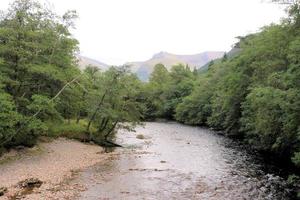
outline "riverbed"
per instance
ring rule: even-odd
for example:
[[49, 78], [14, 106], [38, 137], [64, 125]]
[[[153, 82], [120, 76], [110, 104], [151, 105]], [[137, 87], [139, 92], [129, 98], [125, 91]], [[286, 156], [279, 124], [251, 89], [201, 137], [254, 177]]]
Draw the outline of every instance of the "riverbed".
[[98, 200], [119, 199], [125, 200], [156, 199], [206, 199], [210, 200], [261, 199], [289, 199], [289, 191], [284, 180], [274, 172], [273, 174], [259, 158], [241, 147], [233, 141], [205, 128], [187, 126], [172, 122], [149, 122], [142, 126], [138, 126], [135, 133], [124, 131], [119, 131], [116, 142], [120, 144], [125, 148], [119, 148], [107, 153], [110, 161], [101, 163], [83, 170], [74, 181], [85, 186], [86, 190], [79, 194], [78, 199]]

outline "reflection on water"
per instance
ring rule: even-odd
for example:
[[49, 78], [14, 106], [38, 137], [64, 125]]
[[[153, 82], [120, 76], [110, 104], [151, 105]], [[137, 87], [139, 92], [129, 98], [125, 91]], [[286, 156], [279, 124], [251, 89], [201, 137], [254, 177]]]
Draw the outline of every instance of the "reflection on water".
[[[123, 145], [126, 148], [117, 149], [112, 153], [109, 161], [91, 168], [83, 172], [80, 180], [87, 186], [87, 190], [81, 194], [80, 199], [199, 199], [284, 199], [288, 199], [289, 192], [283, 179], [271, 173], [267, 173], [265, 169], [256, 158], [240, 148], [233, 148], [234, 143], [231, 140], [218, 135], [207, 129], [186, 126], [175, 123], [146, 123], [145, 127], [138, 127], [135, 133], [119, 132], [117, 142]], [[145, 135], [145, 139], [136, 139], [137, 134]]]

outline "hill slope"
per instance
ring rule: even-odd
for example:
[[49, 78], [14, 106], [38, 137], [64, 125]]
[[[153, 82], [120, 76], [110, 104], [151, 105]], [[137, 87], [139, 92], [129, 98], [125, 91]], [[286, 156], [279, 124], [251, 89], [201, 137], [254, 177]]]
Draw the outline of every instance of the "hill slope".
[[88, 66], [91, 65], [99, 68], [100, 69], [105, 71], [106, 70], [109, 68], [109, 65], [106, 64], [96, 60], [80, 55], [77, 55], [78, 63], [80, 69], [83, 70]]
[[126, 63], [126, 65], [130, 65], [132, 69], [133, 72], [137, 73], [138, 77], [142, 80], [146, 81], [149, 77], [152, 72], [155, 65], [159, 63], [164, 64], [168, 70], [174, 65], [181, 63], [181, 64], [188, 65], [192, 68], [194, 68], [194, 67], [198, 69], [200, 68], [212, 60], [220, 58], [224, 55], [224, 52], [214, 51], [212, 52], [205, 52], [197, 54], [191, 55], [179, 55], [173, 54], [166, 52], [161, 52], [157, 54], [156, 54], [150, 59], [146, 61], [138, 62], [132, 62]]
[[[125, 64], [130, 66], [133, 73], [136, 73], [139, 78], [144, 81], [148, 80], [153, 70], [155, 65], [159, 63], [164, 64], [169, 71], [173, 65], [180, 64], [189, 65], [192, 69], [194, 68], [199, 69], [204, 66], [212, 60], [218, 59], [224, 56], [224, 52], [215, 51], [211, 52], [205, 52], [197, 54], [191, 55], [179, 55], [173, 54], [166, 52], [161, 52], [156, 54], [150, 59], [146, 61], [136, 62], [129, 62]], [[89, 65], [95, 66], [99, 68], [104, 71], [108, 69], [109, 65], [99, 61], [98, 61], [81, 55], [77, 55], [78, 61], [79, 66], [81, 70], [85, 69]]]

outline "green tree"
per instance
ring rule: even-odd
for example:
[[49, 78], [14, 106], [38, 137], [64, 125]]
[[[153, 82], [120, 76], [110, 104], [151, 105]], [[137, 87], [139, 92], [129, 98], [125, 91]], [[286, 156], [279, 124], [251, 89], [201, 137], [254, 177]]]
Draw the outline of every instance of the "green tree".
[[[138, 99], [139, 88], [141, 84], [137, 77], [129, 73], [126, 67], [117, 68], [113, 67], [102, 73], [98, 72], [95, 76], [95, 81], [96, 87], [89, 95], [89, 101], [88, 120], [87, 130], [90, 135], [90, 138], [100, 143], [110, 143], [109, 140], [113, 133], [119, 128], [132, 130], [132, 129], [142, 118], [142, 113], [143, 109]], [[90, 129], [92, 124], [97, 130], [93, 134]]]
[[46, 128], [42, 122], [56, 118], [60, 115], [56, 110], [55, 102], [49, 100], [56, 95], [64, 85], [80, 73], [76, 67], [74, 54], [77, 49], [77, 41], [70, 36], [69, 28], [73, 25], [72, 20], [76, 16], [75, 12], [68, 12], [63, 17], [58, 16], [49, 9], [43, 7], [37, 1], [31, 0], [16, 0], [11, 5], [7, 12], [3, 12], [0, 19], [0, 73], [3, 77], [2, 81], [4, 97], [11, 98], [12, 103], [9, 107], [21, 117], [18, 117], [18, 127], [10, 127], [14, 130], [6, 143], [14, 145], [34, 143], [35, 139], [39, 133], [43, 133]]

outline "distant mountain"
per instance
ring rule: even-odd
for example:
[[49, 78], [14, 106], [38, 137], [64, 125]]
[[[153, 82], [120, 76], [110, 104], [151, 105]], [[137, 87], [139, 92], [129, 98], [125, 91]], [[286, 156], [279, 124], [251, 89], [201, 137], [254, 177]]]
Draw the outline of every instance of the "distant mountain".
[[80, 69], [82, 70], [86, 68], [87, 66], [91, 65], [97, 67], [102, 70], [104, 71], [108, 69], [109, 67], [110, 66], [106, 64], [98, 61], [81, 55], [77, 55], [78, 63]]
[[153, 70], [155, 65], [159, 63], [164, 64], [169, 71], [173, 65], [180, 64], [189, 65], [193, 70], [194, 66], [196, 69], [200, 69], [200, 68], [208, 63], [212, 60], [217, 59], [223, 57], [223, 56], [225, 52], [213, 51], [209, 51], [211, 52], [204, 52], [199, 54], [189, 55], [179, 55], [173, 54], [166, 52], [161, 52], [156, 54], [150, 59], [146, 61], [138, 62], [132, 62], [126, 63], [126, 65], [130, 65], [133, 72], [136, 73], [141, 80], [146, 81], [150, 78], [149, 77]]
[[[173, 54], [166, 52], [161, 52], [156, 54], [150, 59], [146, 61], [136, 62], [129, 62], [125, 64], [130, 66], [132, 72], [137, 74], [137, 75], [142, 81], [146, 81], [149, 79], [150, 75], [153, 71], [155, 65], [160, 63], [166, 66], [169, 71], [173, 65], [180, 64], [188, 65], [192, 68], [200, 69], [211, 61], [217, 59], [222, 58], [226, 52], [213, 51], [190, 55], [179, 55]], [[102, 62], [80, 55], [77, 55], [78, 63], [81, 70], [85, 69], [89, 65], [95, 66], [99, 68], [103, 71], [107, 70], [110, 66]]]

